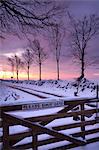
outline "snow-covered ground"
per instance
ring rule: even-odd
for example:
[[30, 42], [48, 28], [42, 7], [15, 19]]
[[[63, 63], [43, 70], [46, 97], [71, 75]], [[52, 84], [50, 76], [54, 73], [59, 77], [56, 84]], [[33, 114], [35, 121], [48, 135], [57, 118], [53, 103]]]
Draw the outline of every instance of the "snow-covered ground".
[[[48, 80], [38, 81], [34, 81], [24, 82], [20, 83], [20, 85], [33, 88], [34, 89], [40, 90], [41, 91], [45, 91], [51, 93], [55, 93], [62, 96], [70, 97], [74, 97], [74, 92], [76, 92], [77, 91], [77, 87], [78, 89], [78, 96], [82, 97], [83, 95], [83, 97], [88, 96], [86, 97], [95, 96], [96, 92], [95, 94], [95, 85], [94, 83], [89, 81], [85, 79], [84, 78], [80, 84], [76, 81], [69, 81], [69, 82], [65, 80], [58, 80], [60, 81], [54, 80]], [[27, 86], [26, 84], [27, 82]]]
[[[95, 83], [91, 82], [87, 80], [83, 79], [81, 83], [80, 84], [76, 81], [71, 81], [71, 82], [60, 80], [61, 81], [51, 80], [44, 81], [46, 80], [40, 81], [21, 81], [18, 83], [17, 84], [15, 80], [12, 84], [12, 82], [7, 82], [1, 81], [0, 84], [0, 105], [8, 105], [21, 103], [28, 102], [41, 102], [42, 100], [42, 99], [38, 97], [24, 92], [17, 89], [12, 88], [7, 86], [8, 85], [12, 85], [19, 86], [26, 90], [30, 92], [33, 92], [41, 94], [46, 97], [43, 101], [60, 100], [70, 100], [84, 98], [89, 98], [96, 97], [96, 92]], [[27, 113], [27, 111], [21, 112], [20, 111], [16, 112], [12, 112], [12, 114], [14, 113], [19, 116], [21, 115], [25, 116], [25, 117], [29, 115], [36, 116], [49, 114], [54, 113], [61, 110], [62, 108], [63, 107], [59, 107], [57, 108], [53, 108], [42, 110], [30, 111], [30, 113]], [[86, 145], [86, 146], [74, 148], [72, 150], [94, 150], [98, 150], [99, 142], [95, 143]], [[62, 117], [62, 119], [53, 121], [49, 124], [46, 126], [51, 127], [57, 125], [61, 125], [65, 123], [63, 122], [68, 122], [68, 123], [72, 122], [73, 124], [73, 120], [70, 118], [66, 119], [65, 117], [65, 121]], [[55, 147], [63, 145], [69, 143], [66, 141], [62, 141], [64, 142], [60, 142], [44, 146], [39, 147], [39, 150], [47, 150], [52, 147]], [[27, 130], [28, 128], [16, 126], [10, 129], [10, 133], [13, 134], [11, 133], [19, 132], [23, 130]], [[25, 143], [32, 140], [31, 137], [21, 140], [21, 144], [25, 142]], [[40, 135], [39, 138], [39, 140], [51, 137], [48, 135]], [[75, 130], [72, 129], [73, 130], [66, 130], [66, 134], [70, 134], [75, 133]], [[90, 126], [87, 128], [91, 129], [97, 127], [95, 126]], [[0, 128], [0, 135], [2, 135], [2, 128]], [[56, 94], [56, 96], [50, 95], [51, 94]], [[77, 92], [77, 96], [75, 96], [75, 92]], [[81, 129], [77, 128], [76, 130], [78, 131]], [[57, 96], [61, 96], [61, 98], [59, 97]], [[86, 118], [87, 120], [89, 119], [87, 118]], [[20, 142], [18, 143], [19, 145], [20, 143]], [[35, 90], [37, 91], [32, 91]], [[42, 93], [39, 92], [41, 91]], [[87, 107], [89, 110], [88, 106]], [[99, 128], [99, 123], [98, 126]]]
[[[35, 81], [19, 81], [19, 83], [16, 83], [14, 80], [14, 83], [8, 82], [5, 83], [7, 84], [20, 86], [29, 91], [33, 90], [33, 89], [35, 90], [49, 93], [49, 94], [45, 94], [43, 93], [41, 94], [47, 98], [53, 98], [53, 96], [52, 95], [48, 95], [51, 93], [52, 94], [57, 94], [55, 95], [63, 97], [67, 100], [68, 99], [76, 98], [87, 97], [96, 97], [96, 92], [95, 83], [84, 79], [80, 84], [76, 81], [69, 82], [64, 80], [58, 80], [60, 81], [55, 80], [51, 80]], [[18, 90], [12, 89], [8, 87], [1, 81], [0, 86], [0, 103], [18, 102], [23, 101], [31, 101], [40, 99], [36, 97], [32, 95], [32, 97], [30, 94], [26, 94], [23, 92]], [[78, 90], [77, 96], [75, 96], [75, 94]], [[36, 91], [35, 92], [36, 94]]]
[[41, 99], [37, 97], [24, 92], [11, 88], [6, 86], [5, 84], [1, 82], [0, 85], [0, 105], [11, 104], [13, 104], [27, 101], [31, 101], [36, 100], [37, 101]]

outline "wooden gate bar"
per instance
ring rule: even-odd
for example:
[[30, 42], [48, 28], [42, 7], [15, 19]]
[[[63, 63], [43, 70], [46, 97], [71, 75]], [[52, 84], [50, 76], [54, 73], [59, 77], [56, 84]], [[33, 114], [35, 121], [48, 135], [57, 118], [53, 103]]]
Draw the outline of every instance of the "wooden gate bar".
[[[81, 126], [82, 136], [82, 138], [85, 139], [85, 133], [84, 135], [85, 129], [85, 125], [83, 123]], [[81, 122], [85, 121], [85, 115], [83, 114], [81, 114]], [[83, 103], [79, 106], [81, 106], [81, 111], [84, 111], [84, 103]]]
[[25, 131], [26, 132], [19, 133], [12, 135], [9, 136], [9, 140], [11, 141], [10, 144], [11, 146], [15, 144], [23, 139], [32, 135], [31, 132], [30, 128], [29, 130]]
[[[85, 141], [74, 138], [71, 136], [64, 134], [58, 132], [52, 129], [49, 129], [44, 127], [39, 124], [33, 123], [27, 120], [25, 120], [22, 118], [17, 117], [12, 115], [5, 114], [3, 115], [7, 118], [6, 119], [12, 122], [12, 120], [16, 122], [21, 125], [31, 128], [34, 132], [36, 131], [40, 132], [38, 131], [43, 131], [43, 132], [56, 137], [57, 139], [57, 137], [63, 140], [65, 140], [75, 143], [79, 145], [85, 145], [86, 144]], [[37, 132], [36, 134], [38, 134]]]
[[[56, 113], [54, 114], [41, 116], [35, 117], [26, 118], [26, 120], [32, 121], [35, 122], [44, 121], [54, 119], [58, 119], [68, 117], [72, 117], [76, 115], [86, 115], [91, 113], [92, 114], [96, 113], [96, 109], [88, 109], [90, 110], [85, 110], [74, 112], [60, 113]], [[98, 108], [98, 110], [99, 110], [99, 109]]]
[[[93, 125], [97, 122], [94, 120], [90, 120], [92, 121], [87, 121], [76, 123], [65, 125], [53, 127], [51, 128], [58, 131], [63, 130], [74, 128], [79, 127], [82, 125], [86, 125], [85, 126], [89, 125]], [[22, 133], [19, 133], [12, 135], [9, 136], [9, 140], [13, 142], [10, 142], [11, 146], [12, 145], [26, 137], [31, 136], [31, 130], [30, 129]], [[77, 133], [77, 137], [79, 135], [80, 137], [80, 133]], [[1, 143], [2, 141], [2, 136], [0, 139]], [[38, 134], [44, 134], [42, 132]], [[49, 141], [49, 142], [53, 140], [52, 139], [50, 140]], [[76, 136], [76, 133], [73, 135]], [[87, 131], [84, 132], [87, 133]]]
[[97, 129], [92, 129], [82, 132], [81, 132], [76, 133], [70, 134], [75, 137], [79, 137], [83, 135], [83, 134], [86, 135], [87, 135], [99, 132], [99, 128], [95, 128]]
[[58, 131], [60, 130], [64, 130], [74, 128], [80, 127], [84, 125], [85, 126], [89, 125], [93, 125], [97, 122], [95, 120], [91, 120], [89, 121], [85, 121], [76, 123], [63, 125], [52, 127], [54, 129]]
[[[77, 106], [79, 103], [75, 103], [77, 104], [70, 104], [66, 107], [64, 107], [60, 112], [59, 110], [58, 114], [63, 113], [65, 113]], [[51, 120], [42, 121], [40, 124], [42, 125], [46, 125], [54, 120], [55, 119], [49, 119]]]
[[[40, 146], [53, 143], [62, 141], [62, 140], [57, 138], [51, 137], [53, 138], [47, 139], [40, 141], [37, 142], [37, 146]], [[21, 150], [25, 149], [28, 149], [32, 147], [32, 143], [27, 143], [23, 145], [18, 145], [13, 148], [16, 149], [23, 149]], [[91, 134], [99, 132], [99, 128], [95, 129], [93, 129], [86, 131], [85, 130], [85, 135]], [[75, 147], [76, 146], [77, 148], [77, 144], [71, 143], [73, 144], [69, 144], [65, 146], [64, 145], [64, 149], [64, 150]], [[80, 132], [71, 134], [73, 136], [78, 137], [82, 136], [82, 132]], [[62, 146], [60, 149], [59, 148], [56, 148], [56, 150], [59, 149], [60, 150], [61, 149], [63, 149]], [[88, 143], [92, 141], [91, 138], [89, 141], [88, 139]], [[93, 141], [93, 143], [96, 139], [96, 137]]]

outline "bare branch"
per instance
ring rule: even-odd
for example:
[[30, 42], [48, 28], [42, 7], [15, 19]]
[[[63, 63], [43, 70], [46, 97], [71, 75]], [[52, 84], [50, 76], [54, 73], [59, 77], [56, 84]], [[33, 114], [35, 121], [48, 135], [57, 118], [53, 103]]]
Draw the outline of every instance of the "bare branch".
[[34, 57], [32, 51], [30, 49], [26, 49], [25, 52], [23, 52], [22, 56], [24, 65], [27, 70], [28, 78], [29, 81], [30, 68], [31, 64], [32, 65]]
[[52, 0], [48, 1], [44, 0], [40, 1], [42, 0], [0, 0], [0, 24], [1, 32], [3, 33], [7, 32], [6, 33], [18, 31], [18, 30], [22, 32], [24, 28], [24, 32], [26, 32], [31, 29], [33, 30], [33, 29], [35, 30], [39, 28], [49, 27], [49, 26], [53, 25], [54, 20], [62, 14], [63, 14], [66, 7], [62, 7], [64, 6], [60, 5], [60, 2], [57, 2]]
[[47, 59], [47, 54], [41, 46], [39, 40], [35, 39], [34, 41], [30, 41], [30, 47], [32, 50], [34, 58], [34, 60], [39, 66], [39, 80], [41, 80], [41, 71], [43, 62]]
[[89, 61], [86, 56], [87, 56], [87, 47], [91, 40], [96, 37], [99, 33], [99, 18], [98, 16], [94, 14], [89, 16], [85, 16], [81, 19], [76, 20], [76, 19], [73, 18], [70, 14], [70, 13], [68, 14], [69, 16], [71, 28], [70, 33], [71, 39], [71, 43], [73, 51], [73, 55], [76, 60], [77, 58], [77, 63], [79, 60], [79, 62], [81, 66], [81, 80], [84, 76], [85, 68], [87, 65], [88, 64], [92, 64], [87, 61]]

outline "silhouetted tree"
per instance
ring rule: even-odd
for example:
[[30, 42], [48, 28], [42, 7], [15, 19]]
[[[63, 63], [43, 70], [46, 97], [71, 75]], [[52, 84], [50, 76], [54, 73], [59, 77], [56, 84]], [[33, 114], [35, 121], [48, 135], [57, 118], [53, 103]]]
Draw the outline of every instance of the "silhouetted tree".
[[12, 56], [11, 58], [9, 58], [11, 63], [12, 62], [13, 62], [13, 66], [14, 65], [17, 77], [17, 82], [19, 79], [19, 69], [24, 65], [20, 57], [16, 55]]
[[19, 79], [19, 70], [23, 65], [23, 63], [20, 57], [16, 55], [14, 56], [15, 62], [16, 72], [17, 78], [17, 82]]
[[31, 64], [32, 66], [33, 60], [33, 54], [31, 50], [27, 49], [23, 52], [22, 56], [24, 65], [27, 69], [28, 80], [29, 80], [30, 68]]
[[81, 74], [79, 78], [80, 81], [85, 75], [85, 66], [89, 63], [87, 62], [88, 60], [86, 56], [88, 55], [87, 51], [88, 49], [88, 45], [93, 38], [97, 35], [99, 34], [99, 17], [95, 15], [94, 14], [89, 16], [85, 16], [81, 19], [74, 19], [69, 13], [70, 23], [70, 30], [71, 42], [73, 55], [77, 63], [78, 62], [80, 64], [81, 70]]
[[39, 65], [39, 80], [41, 80], [42, 70], [42, 66], [43, 62], [47, 59], [47, 54], [41, 46], [39, 40], [36, 39], [30, 43], [30, 46], [33, 52], [34, 57], [34, 61]]
[[54, 24], [56, 25], [52, 26], [51, 31], [51, 36], [50, 37], [53, 49], [53, 50], [55, 57], [56, 62], [57, 74], [57, 80], [61, 79], [60, 78], [60, 65], [61, 51], [62, 49], [61, 48], [63, 40], [65, 33], [65, 31], [62, 25], [63, 24]]
[[12, 57], [8, 57], [8, 61], [11, 66], [12, 78], [14, 78], [14, 59]]

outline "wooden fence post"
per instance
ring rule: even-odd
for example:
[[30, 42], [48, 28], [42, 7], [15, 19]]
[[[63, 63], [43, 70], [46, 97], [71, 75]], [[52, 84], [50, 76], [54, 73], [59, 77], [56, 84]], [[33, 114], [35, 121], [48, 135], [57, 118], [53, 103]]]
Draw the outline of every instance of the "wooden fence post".
[[[81, 125], [82, 137], [84, 140], [85, 138], [85, 125]], [[85, 121], [85, 115], [81, 114], [81, 122], [84, 121]], [[79, 106], [81, 106], [81, 111], [85, 110], [84, 109], [84, 103], [83, 103]]]
[[96, 88], [96, 100], [97, 98], [96, 107], [96, 122], [99, 122], [99, 111], [98, 110], [99, 104], [98, 100], [99, 96], [99, 87], [97, 83]]
[[37, 134], [36, 133], [32, 133], [32, 144], [33, 150], [37, 150]]
[[10, 150], [9, 139], [9, 126], [6, 118], [4, 116], [3, 119], [3, 150]]
[[99, 91], [99, 87], [97, 83], [96, 88], [96, 96], [97, 100], [99, 97], [98, 93]]

